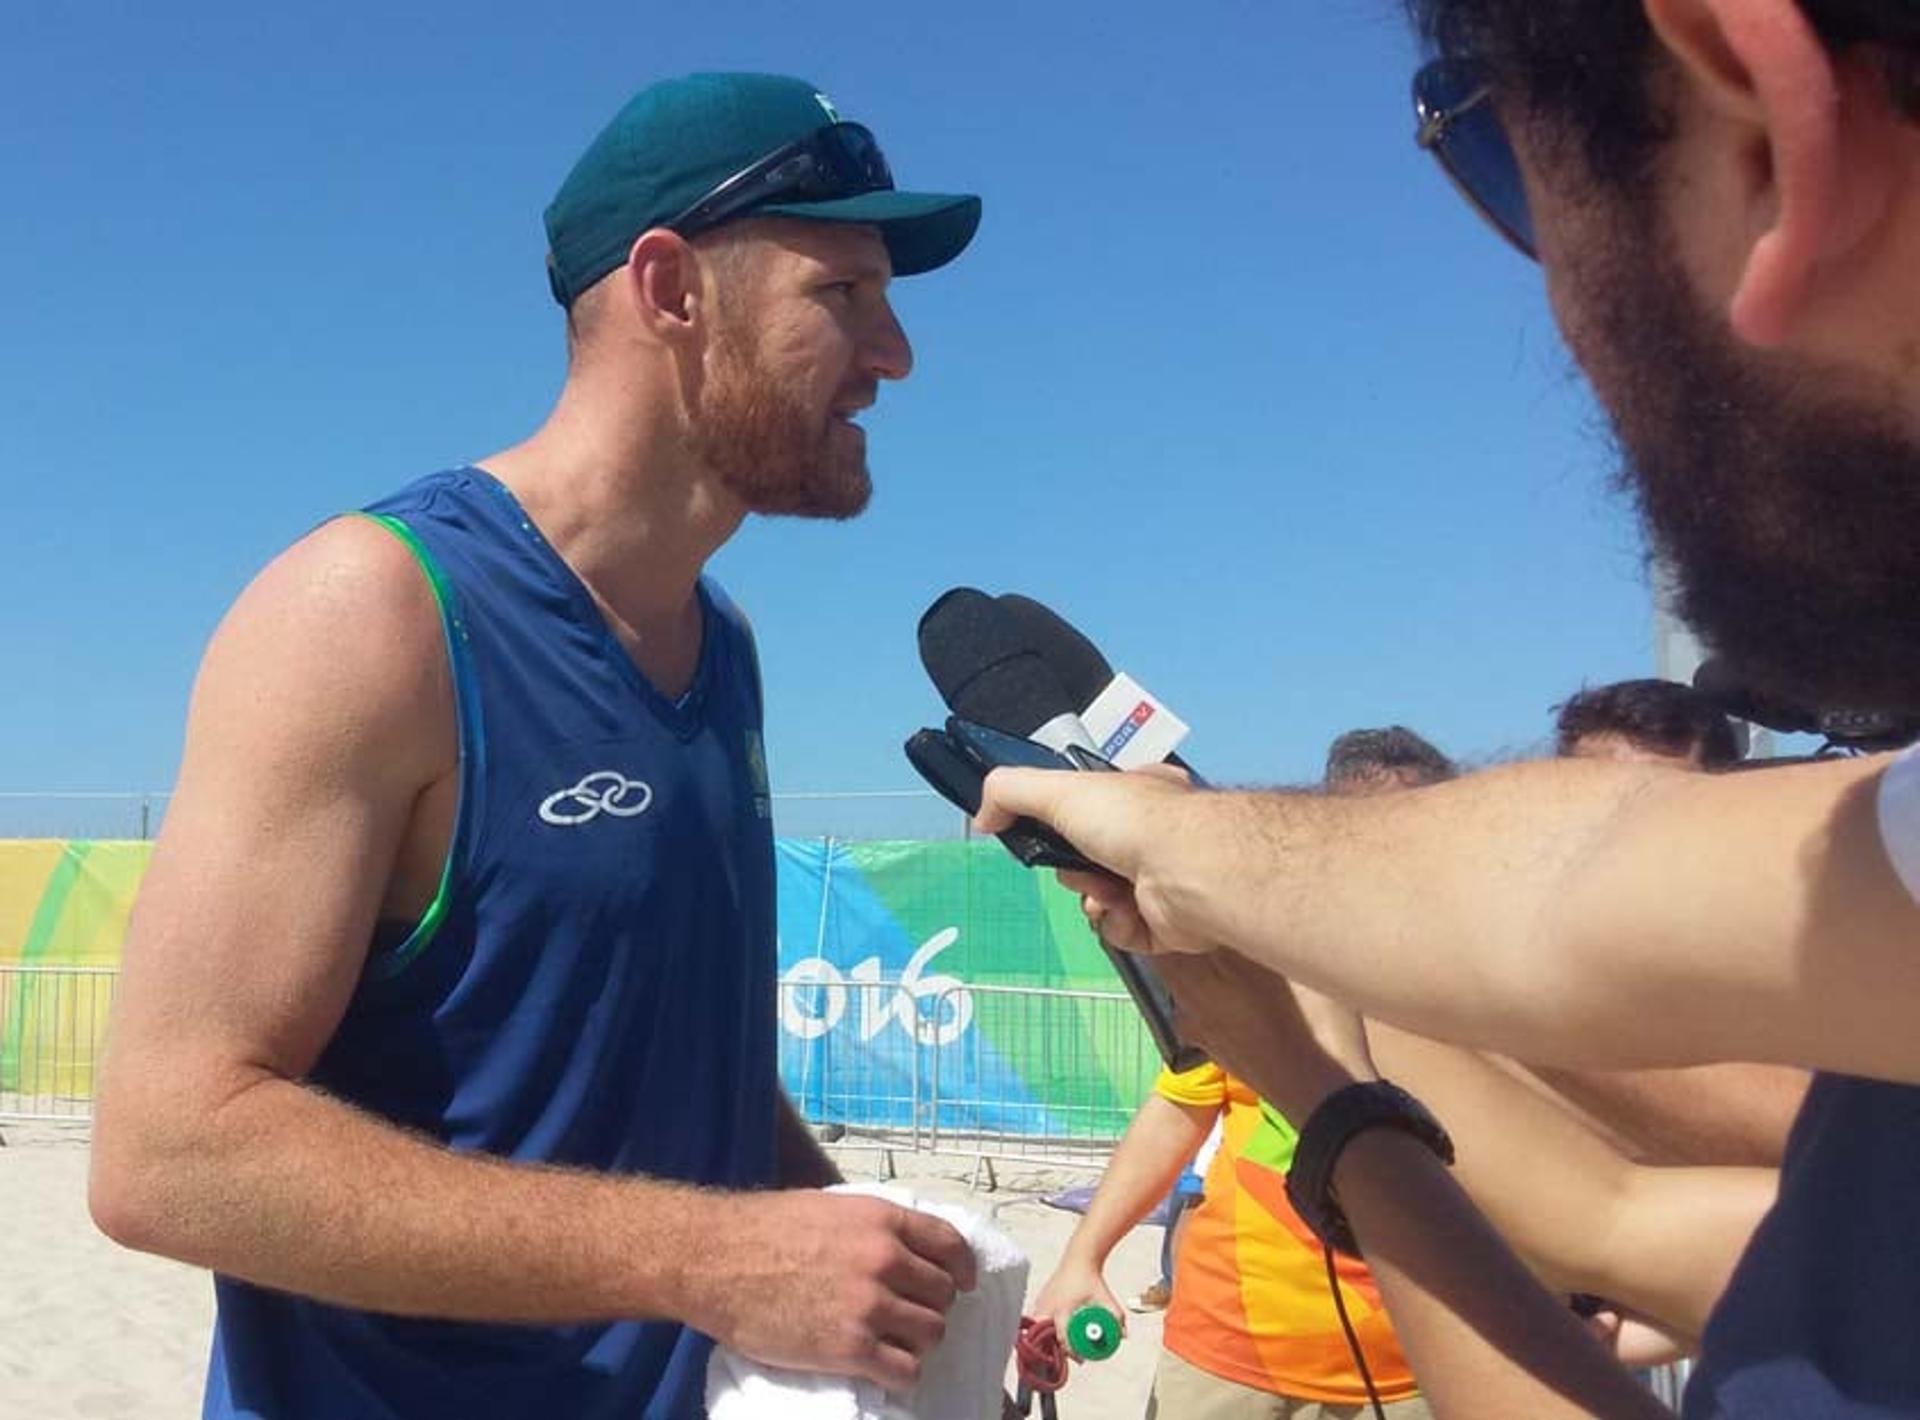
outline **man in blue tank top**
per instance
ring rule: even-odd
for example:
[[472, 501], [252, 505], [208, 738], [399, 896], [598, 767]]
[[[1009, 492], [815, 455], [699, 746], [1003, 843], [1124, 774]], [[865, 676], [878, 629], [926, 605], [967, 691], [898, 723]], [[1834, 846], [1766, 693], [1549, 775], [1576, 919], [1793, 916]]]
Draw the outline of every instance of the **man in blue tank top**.
[[888, 1204], [818, 1192], [836, 1175], [780, 1093], [775, 1065], [773, 860], [758, 667], [748, 624], [702, 567], [750, 513], [851, 518], [870, 495], [860, 414], [912, 361], [887, 285], [955, 258], [977, 229], [977, 198], [898, 191], [874, 137], [799, 79], [714, 73], [653, 85], [630, 102], [584, 152], [547, 211], [549, 284], [567, 319], [569, 376], [548, 422], [519, 446], [431, 476], [305, 537], [257, 577], [223, 622], [201, 666], [178, 791], [131, 929], [94, 1151], [93, 1212], [117, 1240], [213, 1269], [219, 1302], [204, 1414], [276, 1420], [475, 1416], [698, 1416], [713, 1338], [759, 1361], [909, 1386], [973, 1260], [952, 1228]]
[[[1920, 760], [1910, 753], [1716, 775], [1597, 760], [1514, 765], [1382, 800], [1207, 793], [1141, 776], [1001, 771], [989, 781], [984, 827], [1035, 815], [1115, 874], [1071, 878], [1115, 945], [1161, 952], [1188, 1031], [1302, 1127], [1288, 1192], [1325, 1238], [1364, 1251], [1435, 1414], [1543, 1417], [1664, 1414], [1515, 1263], [1445, 1172], [1445, 1139], [1417, 1103], [1379, 1082], [1353, 1013], [1548, 1064], [1607, 1068], [1755, 1061], [1817, 1070], [1785, 1151], [1778, 1202], [1756, 1232], [1707, 1326], [1686, 1414], [1756, 1420], [1920, 1415], [1920, 1276], [1913, 1263], [1920, 1185]], [[1765, 702], [1816, 710], [1825, 730], [1893, 746], [1920, 728], [1920, 6], [1914, 0], [1409, 0], [1434, 59], [1417, 73], [1411, 127], [1475, 208], [1518, 250], [1543, 262], [1558, 322], [1611, 416], [1656, 547], [1677, 576], [1680, 612]], [[1447, 360], [1460, 341], [1408, 310], [1409, 346]], [[1329, 242], [1352, 212], [1329, 200]], [[1285, 977], [1339, 999], [1291, 992]]]

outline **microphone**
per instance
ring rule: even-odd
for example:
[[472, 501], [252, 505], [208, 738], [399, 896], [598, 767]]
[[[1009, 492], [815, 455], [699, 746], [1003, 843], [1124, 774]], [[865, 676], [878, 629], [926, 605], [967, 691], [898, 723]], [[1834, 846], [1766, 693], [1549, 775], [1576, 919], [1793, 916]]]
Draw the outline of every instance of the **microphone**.
[[994, 598], [976, 589], [958, 586], [933, 602], [919, 621], [918, 640], [922, 663], [947, 706], [962, 718], [1033, 741], [1063, 754], [1070, 745], [1091, 751], [1098, 748], [1080, 720], [1070, 694]]
[[[1135, 769], [1151, 763], [1168, 762], [1194, 773], [1174, 752], [1190, 731], [1188, 725], [1129, 676], [1114, 669], [1092, 640], [1045, 604], [1016, 593], [1005, 593], [997, 600], [1025, 646], [1031, 649], [1065, 688], [1100, 753], [1122, 769]], [[1195, 783], [1205, 782], [1195, 773]]]
[[1716, 655], [1703, 662], [1694, 673], [1693, 687], [1722, 713], [1783, 733], [1821, 734], [1836, 747], [1866, 751], [1902, 748], [1920, 736], [1920, 721], [1883, 711], [1856, 709], [1808, 709], [1752, 690], [1732, 664]]
[[1763, 697], [1753, 690], [1723, 657], [1710, 657], [1698, 666], [1692, 678], [1692, 687], [1720, 712], [1736, 719], [1750, 722], [1781, 733], [1819, 733], [1818, 718], [1811, 712]]
[[[923, 614], [917, 630], [921, 659], [936, 688], [955, 715], [1002, 732], [1028, 738], [1063, 753], [1070, 747], [1097, 750], [1079, 718], [1076, 702], [1036, 645], [1023, 634], [1021, 621], [991, 596], [974, 588], [959, 587], [942, 594]], [[1185, 1071], [1207, 1062], [1205, 1052], [1181, 1039], [1175, 1024], [1173, 999], [1151, 962], [1099, 942], [1140, 1013], [1161, 1056], [1174, 1070]]]

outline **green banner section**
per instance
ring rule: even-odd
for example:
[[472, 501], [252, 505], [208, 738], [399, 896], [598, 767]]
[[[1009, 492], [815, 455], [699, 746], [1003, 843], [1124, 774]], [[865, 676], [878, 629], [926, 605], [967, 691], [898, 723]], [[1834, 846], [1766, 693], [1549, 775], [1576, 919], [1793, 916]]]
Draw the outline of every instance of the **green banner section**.
[[1093, 1139], [1119, 1134], [1148, 1090], [1159, 1062], [1129, 1002], [1107, 999], [1120, 985], [1071, 895], [1048, 874], [1025, 870], [993, 839], [954, 843], [854, 843], [784, 840], [779, 844], [782, 1077], [809, 1117], [835, 1123]]

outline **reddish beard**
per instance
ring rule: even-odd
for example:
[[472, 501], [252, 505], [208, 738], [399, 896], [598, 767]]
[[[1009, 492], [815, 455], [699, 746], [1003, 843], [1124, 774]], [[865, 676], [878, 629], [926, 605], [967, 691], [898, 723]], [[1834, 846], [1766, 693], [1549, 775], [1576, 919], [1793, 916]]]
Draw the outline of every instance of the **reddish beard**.
[[863, 438], [815, 405], [815, 396], [796, 381], [786, 381], [764, 361], [750, 334], [729, 320], [718, 332], [715, 359], [694, 414], [692, 435], [696, 452], [750, 512], [848, 520], [864, 510], [872, 496]]

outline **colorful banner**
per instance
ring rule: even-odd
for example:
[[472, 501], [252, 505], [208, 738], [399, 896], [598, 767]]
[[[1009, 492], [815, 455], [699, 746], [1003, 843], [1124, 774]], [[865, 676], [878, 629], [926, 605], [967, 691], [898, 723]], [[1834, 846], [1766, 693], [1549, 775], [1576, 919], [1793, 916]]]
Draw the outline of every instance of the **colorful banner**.
[[[777, 844], [782, 1078], [808, 1118], [859, 1127], [903, 1128], [914, 1123], [1072, 1138], [1116, 1132], [1145, 1094], [1154, 1063], [1126, 1003], [1089, 1000], [1077, 993], [1118, 991], [1118, 983], [1071, 896], [1047, 874], [1023, 870], [994, 840], [863, 843], [786, 839]], [[36, 1042], [70, 1030], [51, 1019], [62, 1003], [55, 979], [6, 967], [117, 966], [129, 910], [153, 845], [120, 841], [0, 840], [0, 987], [0, 1062], [0, 1092], [20, 1089]], [[63, 1058], [57, 1092], [68, 1097], [91, 1094], [92, 1050]]]
[[1128, 1004], [1000, 989], [1113, 993], [1119, 984], [1071, 895], [1049, 874], [1024, 870], [995, 841], [854, 843], [784, 840], [779, 844], [782, 1076], [807, 1119], [899, 1129], [910, 1125], [1067, 1138], [1117, 1134], [1144, 1096], [1158, 1062]]
[[[0, 966], [112, 968], [118, 965], [129, 912], [153, 845], [143, 841], [0, 840]], [[25, 1092], [66, 1100], [91, 1098], [99, 1038], [104, 1033], [107, 995], [100, 978], [78, 978], [73, 973], [0, 973], [0, 1092]]]

